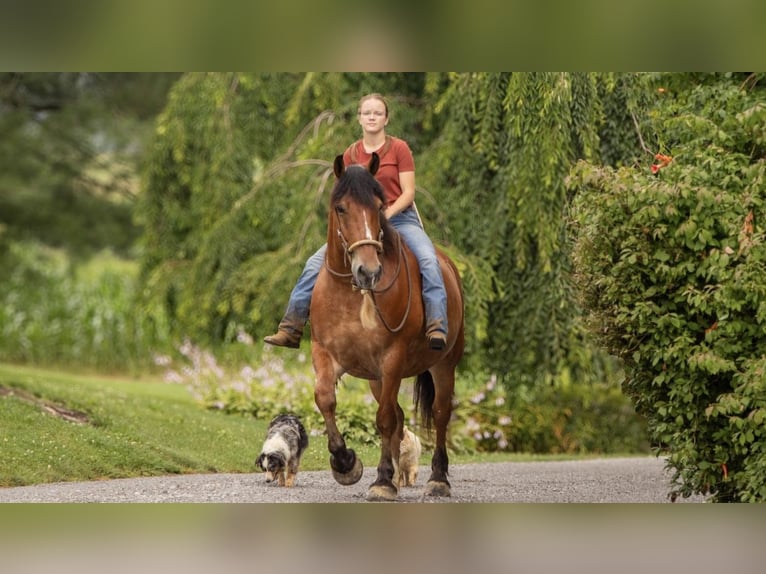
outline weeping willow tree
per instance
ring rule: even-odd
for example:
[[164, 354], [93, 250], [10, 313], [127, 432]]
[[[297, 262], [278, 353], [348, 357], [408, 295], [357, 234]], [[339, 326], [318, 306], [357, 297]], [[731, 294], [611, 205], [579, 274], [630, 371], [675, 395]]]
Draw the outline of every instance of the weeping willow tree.
[[599, 373], [602, 361], [585, 336], [570, 280], [566, 177], [575, 160], [609, 155], [611, 163], [626, 162], [637, 145], [628, 102], [631, 93], [629, 77], [579, 73], [413, 74], [215, 74], [186, 74], [172, 90], [167, 107], [159, 119], [139, 210], [143, 231], [145, 303], [167, 312], [177, 334], [215, 343], [231, 340], [241, 329], [256, 336], [272, 330], [282, 314], [289, 292], [307, 257], [325, 240], [326, 191], [331, 184], [330, 161], [360, 134], [355, 112], [359, 96], [374, 91], [388, 95], [392, 115], [387, 132], [407, 139], [415, 154], [419, 208], [429, 234], [456, 260], [464, 280], [466, 295], [468, 360], [518, 381], [585, 379]]
[[[620, 88], [619, 78], [582, 73], [483, 73], [454, 75], [439, 105], [447, 118], [442, 136], [424, 161], [426, 185], [439, 190], [441, 206], [447, 210], [441, 232], [464, 255], [461, 260], [469, 307], [469, 343], [482, 355], [485, 365], [514, 381], [585, 380], [601, 376], [607, 359], [588, 341], [570, 278], [571, 266], [567, 224], [568, 197], [565, 179], [577, 158], [597, 161], [602, 151], [599, 131], [622, 143], [633, 129], [623, 111], [605, 123], [603, 101], [616, 108], [627, 90]], [[624, 161], [636, 148], [628, 145], [623, 149], [609, 148], [616, 160]], [[626, 139], [635, 143], [635, 134]]]
[[326, 191], [330, 185], [332, 159], [360, 134], [355, 114], [358, 98], [364, 93], [374, 91], [390, 94], [396, 115], [391, 127], [427, 139], [426, 130], [418, 127], [424, 79], [423, 74], [263, 74], [213, 73], [185, 75], [172, 89], [166, 109], [159, 118], [137, 213], [144, 230], [142, 262], [145, 310], [153, 309], [168, 316], [178, 337], [189, 337], [212, 344], [230, 341], [242, 330], [256, 336], [274, 329], [284, 309], [291, 288], [308, 256], [326, 240]]

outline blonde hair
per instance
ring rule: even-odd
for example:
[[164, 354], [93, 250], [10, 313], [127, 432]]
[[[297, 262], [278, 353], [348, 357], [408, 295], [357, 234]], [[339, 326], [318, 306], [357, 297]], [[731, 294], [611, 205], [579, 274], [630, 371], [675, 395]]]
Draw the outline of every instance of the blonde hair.
[[389, 108], [388, 103], [384, 96], [378, 93], [371, 93], [361, 97], [359, 101], [358, 110], [357, 114], [360, 114], [363, 103], [369, 100], [374, 99], [381, 101], [384, 105], [385, 111], [385, 117], [388, 117], [389, 113]]

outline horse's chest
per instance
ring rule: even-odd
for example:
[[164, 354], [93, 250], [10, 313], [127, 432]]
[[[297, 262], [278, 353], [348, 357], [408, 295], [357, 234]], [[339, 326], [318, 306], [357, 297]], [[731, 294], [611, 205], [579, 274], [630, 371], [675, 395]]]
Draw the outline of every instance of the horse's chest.
[[373, 331], [364, 329], [360, 326], [354, 326], [346, 323], [344, 328], [325, 339], [323, 343], [340, 364], [355, 363], [369, 365], [373, 365], [378, 362], [381, 348], [378, 339]]
[[319, 328], [313, 335], [316, 340], [333, 358], [348, 373], [361, 378], [376, 378], [380, 375], [382, 368], [384, 346], [380, 339], [380, 334], [374, 329], [364, 329], [358, 319], [349, 318], [335, 322], [332, 329]]

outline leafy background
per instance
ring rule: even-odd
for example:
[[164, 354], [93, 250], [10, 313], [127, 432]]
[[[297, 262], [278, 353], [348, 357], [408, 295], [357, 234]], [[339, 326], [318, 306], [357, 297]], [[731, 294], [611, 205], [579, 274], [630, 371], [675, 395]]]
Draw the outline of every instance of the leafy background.
[[[655, 451], [669, 456], [678, 494], [707, 493], [715, 500], [764, 499], [763, 406], [763, 181], [764, 133], [763, 74], [751, 73], [340, 73], [36, 74], [2, 73], [0, 79], [0, 243], [0, 327], [2, 360], [109, 372], [158, 373], [187, 362], [187, 343], [214, 357], [221, 370], [202, 387], [185, 378], [208, 406], [265, 417], [271, 400], [284, 409], [289, 393], [283, 388], [267, 401], [264, 372], [240, 389], [231, 384], [245, 364], [257, 371], [271, 361], [253, 341], [274, 329], [305, 258], [323, 241], [330, 160], [357, 136], [356, 103], [362, 94], [378, 90], [391, 100], [390, 133], [408, 139], [416, 155], [419, 207], [429, 234], [455, 258], [465, 281], [468, 349], [459, 380], [453, 449], [579, 452]], [[297, 371], [310, 384], [309, 366], [291, 360], [285, 372]], [[367, 413], [356, 417], [360, 433], [370, 433]], [[362, 395], [352, 412], [371, 408]], [[300, 404], [311, 418], [311, 401], [302, 399]]]

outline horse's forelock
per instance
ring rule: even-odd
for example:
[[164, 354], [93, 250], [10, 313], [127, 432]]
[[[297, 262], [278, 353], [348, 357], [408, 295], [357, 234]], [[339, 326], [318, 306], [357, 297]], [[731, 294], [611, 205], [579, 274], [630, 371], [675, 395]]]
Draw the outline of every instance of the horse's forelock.
[[[375, 209], [377, 205], [374, 199], [376, 197], [385, 202], [382, 186], [364, 166], [355, 164], [347, 167], [338, 179], [332, 193], [331, 199], [334, 204], [347, 195], [362, 205]], [[380, 220], [383, 236], [384, 250], [390, 253], [396, 248], [395, 238], [398, 233], [385, 216], [381, 216]]]
[[335, 202], [348, 195], [360, 203], [371, 208], [375, 206], [374, 198], [376, 197], [385, 202], [382, 186], [364, 166], [358, 165], [351, 165], [345, 170], [337, 181], [332, 194], [332, 201]]

